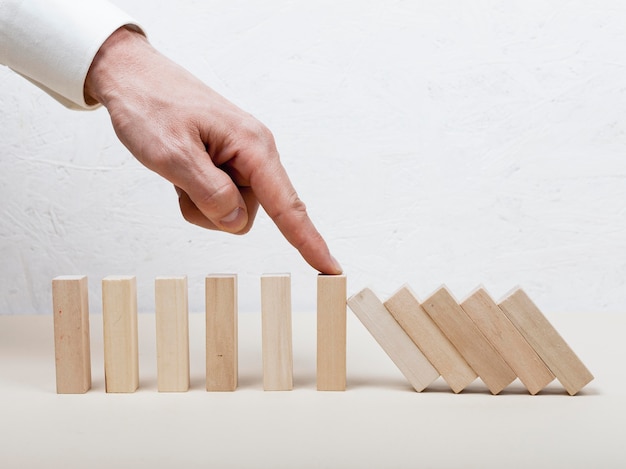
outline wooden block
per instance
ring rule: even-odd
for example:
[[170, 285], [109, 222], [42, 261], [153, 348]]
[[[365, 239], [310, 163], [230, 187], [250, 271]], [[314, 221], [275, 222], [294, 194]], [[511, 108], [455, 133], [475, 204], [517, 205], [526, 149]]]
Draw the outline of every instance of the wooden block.
[[179, 277], [156, 277], [155, 282], [155, 309], [157, 345], [157, 387], [159, 392], [186, 392], [189, 388], [190, 377], [189, 352], [188, 301], [187, 276]]
[[55, 349], [56, 379], [56, 388], [58, 394], [79, 393], [84, 393], [91, 388], [91, 368], [89, 322], [88, 291], [88, 282], [86, 276], [62, 276], [52, 279], [53, 308]]
[[348, 305], [407, 379], [416, 391], [420, 392], [438, 378], [439, 374], [378, 298], [370, 289], [365, 289], [348, 299]]
[[476, 379], [476, 373], [421, 306], [418, 300], [408, 286], [404, 286], [384, 303], [386, 307], [409, 336], [450, 386], [454, 393], [458, 393]]
[[446, 288], [442, 287], [421, 305], [487, 386], [492, 394], [498, 394], [516, 378], [515, 374], [500, 355], [487, 340], [474, 323], [464, 311]]
[[346, 314], [347, 280], [345, 275], [325, 275], [319, 274], [317, 282], [317, 390], [322, 391], [344, 391], [346, 387]]
[[554, 376], [536, 352], [483, 288], [479, 288], [460, 305], [474, 322], [482, 333], [509, 365], [533, 396], [553, 380]]
[[593, 376], [540, 310], [530, 299], [523, 290], [517, 289], [498, 305], [534, 349], [552, 372], [565, 388], [570, 395], [575, 395], [588, 383], [593, 380]]
[[284, 391], [293, 389], [293, 362], [292, 339], [291, 304], [291, 286], [289, 274], [266, 274], [261, 277], [262, 319], [262, 346], [264, 390], [269, 391]]
[[206, 307], [206, 391], [234, 391], [238, 384], [238, 340], [237, 275], [208, 275], [205, 281]]
[[138, 364], [138, 341], [137, 318], [136, 281], [134, 276], [107, 276], [102, 281], [104, 340], [105, 379], [106, 392], [117, 392], [126, 393], [133, 392], [137, 389], [139, 381]]

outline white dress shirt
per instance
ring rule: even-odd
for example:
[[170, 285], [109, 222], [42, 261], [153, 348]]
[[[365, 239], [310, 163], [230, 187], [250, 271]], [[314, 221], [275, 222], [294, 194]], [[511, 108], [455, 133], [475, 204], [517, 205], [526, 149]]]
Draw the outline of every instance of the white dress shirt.
[[0, 0], [0, 63], [6, 65], [29, 80], [66, 106], [75, 109], [88, 109], [96, 107], [88, 105], [84, 98], [84, 84], [87, 73], [95, 55], [106, 39], [118, 28], [126, 25], [142, 31], [134, 19], [114, 5], [104, 0]]

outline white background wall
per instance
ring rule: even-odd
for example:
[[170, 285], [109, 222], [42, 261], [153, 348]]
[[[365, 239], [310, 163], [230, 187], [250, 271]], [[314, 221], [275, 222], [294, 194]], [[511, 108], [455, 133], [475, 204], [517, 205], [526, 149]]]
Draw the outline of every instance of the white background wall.
[[[481, 282], [497, 298], [519, 283], [545, 311], [626, 312], [626, 3], [619, 1], [431, 1], [178, 1], [118, 0], [148, 31], [153, 44], [272, 128], [285, 164], [309, 212], [349, 276], [350, 293], [369, 285], [384, 297], [407, 281], [422, 298], [444, 282], [460, 298]], [[0, 314], [50, 313], [50, 280], [58, 274], [89, 274], [92, 311], [100, 311], [100, 279], [109, 274], [136, 274], [138, 281], [140, 310], [151, 311], [154, 275], [188, 274], [191, 310], [203, 310], [203, 275], [212, 272], [237, 272], [240, 278], [240, 309], [259, 311], [259, 276], [265, 272], [292, 272], [294, 310], [315, 310], [315, 273], [282, 238], [263, 212], [251, 234], [240, 237], [205, 231], [185, 223], [179, 215], [175, 193], [168, 183], [139, 165], [114, 137], [105, 109], [89, 113], [68, 111], [5, 67], [0, 70]]]

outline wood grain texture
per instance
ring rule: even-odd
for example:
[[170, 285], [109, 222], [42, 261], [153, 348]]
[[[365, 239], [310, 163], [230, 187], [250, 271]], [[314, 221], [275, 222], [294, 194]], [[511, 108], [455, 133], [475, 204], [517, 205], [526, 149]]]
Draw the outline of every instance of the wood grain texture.
[[293, 362], [292, 339], [291, 304], [291, 280], [289, 274], [266, 274], [261, 277], [262, 337], [263, 373], [264, 391], [284, 391], [293, 389]]
[[56, 389], [58, 394], [84, 393], [91, 388], [91, 368], [88, 295], [88, 281], [86, 276], [60, 276], [52, 280], [53, 312], [56, 377]]
[[105, 382], [106, 392], [130, 393], [137, 389], [139, 382], [138, 349], [137, 313], [136, 281], [135, 276], [107, 276], [102, 281], [103, 320], [105, 373]]
[[387, 300], [384, 305], [450, 386], [454, 393], [458, 393], [476, 379], [477, 374], [422, 307], [416, 297], [408, 286], [404, 286]]
[[502, 301], [498, 305], [534, 349], [570, 395], [575, 395], [594, 378], [591, 373], [539, 309], [522, 289], [517, 289]]
[[407, 379], [416, 391], [420, 392], [439, 377], [439, 373], [428, 360], [417, 346], [406, 333], [374, 293], [369, 289], [365, 289], [348, 299], [348, 305], [357, 317], [363, 324]]
[[492, 394], [498, 394], [516, 378], [515, 374], [501, 356], [488, 341], [446, 288], [442, 287], [421, 304], [430, 316], [487, 386]]
[[517, 375], [521, 381], [532, 395], [537, 393], [553, 380], [554, 376], [539, 356], [513, 324], [483, 288], [479, 288], [460, 305], [483, 334]]
[[189, 388], [190, 375], [189, 354], [188, 299], [187, 276], [180, 277], [156, 277], [155, 282], [155, 305], [157, 360], [157, 387], [159, 392], [186, 392]]
[[210, 275], [205, 278], [206, 312], [206, 391], [234, 391], [238, 385], [238, 322], [237, 291], [237, 275], [231, 274], [223, 275]]
[[322, 391], [344, 391], [346, 387], [346, 318], [347, 279], [345, 275], [320, 275], [317, 280], [317, 390]]

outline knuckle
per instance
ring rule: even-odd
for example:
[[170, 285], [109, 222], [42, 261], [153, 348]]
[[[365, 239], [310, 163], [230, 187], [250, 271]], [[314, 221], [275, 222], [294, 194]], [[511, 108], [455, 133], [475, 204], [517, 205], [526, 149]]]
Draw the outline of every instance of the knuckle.
[[275, 148], [275, 141], [272, 133], [269, 128], [253, 117], [249, 117], [243, 121], [239, 127], [239, 137], [249, 145], [256, 147], [260, 147], [266, 150]]
[[290, 242], [299, 250], [304, 249], [311, 240], [307, 231], [308, 222], [306, 223], [308, 217], [306, 205], [298, 196], [294, 191], [288, 198], [288, 202], [274, 212], [271, 217], [273, 218], [277, 225], [285, 227], [290, 234]]
[[295, 216], [298, 220], [299, 219], [307, 217], [307, 210], [305, 204], [294, 191], [287, 198], [288, 202], [283, 206], [279, 208], [275, 214], [274, 218], [278, 219]]

